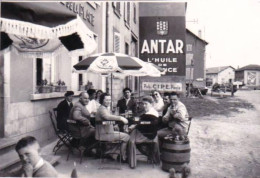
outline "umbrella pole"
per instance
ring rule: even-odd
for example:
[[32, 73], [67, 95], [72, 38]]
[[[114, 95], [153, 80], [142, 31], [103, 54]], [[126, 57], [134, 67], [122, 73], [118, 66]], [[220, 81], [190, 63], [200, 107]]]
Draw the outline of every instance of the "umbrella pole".
[[113, 74], [111, 72], [111, 112], [113, 108], [112, 109], [113, 103], [113, 98], [112, 87], [113, 83], [112, 85], [113, 79]]

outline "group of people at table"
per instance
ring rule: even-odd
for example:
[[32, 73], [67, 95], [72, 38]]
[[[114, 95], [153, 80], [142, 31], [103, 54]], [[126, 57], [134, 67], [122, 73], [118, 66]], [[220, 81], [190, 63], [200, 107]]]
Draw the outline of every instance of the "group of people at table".
[[[154, 162], [160, 164], [160, 145], [164, 137], [170, 134], [178, 135], [178, 139], [185, 139], [188, 123], [188, 114], [185, 105], [180, 101], [177, 92], [164, 93], [163, 99], [158, 91], [152, 91], [151, 95], [145, 96], [138, 102], [131, 96], [132, 92], [130, 88], [123, 88], [123, 99], [118, 100], [116, 109], [111, 109], [111, 95], [100, 90], [90, 89], [79, 94], [79, 99], [76, 103], [72, 103], [74, 92], [69, 90], [65, 94], [65, 99], [57, 106], [57, 126], [59, 130], [68, 130], [68, 120], [74, 120], [79, 124], [74, 128], [70, 125], [69, 130], [73, 129], [77, 130], [80, 127], [81, 136], [86, 138], [87, 145], [97, 141], [122, 141], [121, 146], [121, 150], [115, 150], [119, 147], [110, 148], [106, 153], [118, 151], [121, 151], [121, 162], [128, 162], [131, 168], [136, 167], [136, 144], [141, 143], [150, 142], [154, 143], [153, 150]], [[107, 124], [99, 124], [104, 121], [112, 121], [118, 124], [115, 125]], [[114, 159], [119, 159], [115, 157], [111, 154]]]

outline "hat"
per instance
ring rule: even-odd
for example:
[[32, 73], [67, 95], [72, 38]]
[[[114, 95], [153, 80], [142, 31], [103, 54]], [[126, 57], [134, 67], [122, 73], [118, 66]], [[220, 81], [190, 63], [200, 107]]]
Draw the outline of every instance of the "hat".
[[67, 97], [75, 94], [74, 93], [73, 91], [68, 91], [65, 93], [65, 97]]

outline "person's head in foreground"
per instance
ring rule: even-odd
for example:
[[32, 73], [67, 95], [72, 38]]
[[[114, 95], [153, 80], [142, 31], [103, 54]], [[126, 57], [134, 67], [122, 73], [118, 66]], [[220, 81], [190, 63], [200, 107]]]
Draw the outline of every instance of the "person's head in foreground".
[[153, 98], [150, 96], [146, 96], [142, 98], [142, 102], [144, 107], [145, 112], [147, 112], [153, 107], [152, 103], [153, 105]]
[[176, 92], [172, 92], [170, 95], [171, 106], [172, 105], [173, 106], [177, 105], [177, 104], [179, 100], [178, 94]]
[[35, 138], [31, 136], [27, 136], [18, 141], [18, 142], [16, 145], [15, 149], [19, 156], [21, 161], [22, 161], [22, 164], [30, 164], [34, 167], [41, 158], [41, 157], [39, 154], [40, 147], [39, 144]]
[[22, 163], [22, 167], [23, 175], [21, 176], [30, 177], [57, 177], [58, 173], [57, 172], [53, 166], [47, 162], [43, 160], [39, 153], [40, 149], [40, 147], [38, 141], [34, 138], [36, 137], [28, 136], [19, 140], [15, 147], [15, 149]]
[[106, 93], [103, 93], [100, 97], [100, 104], [106, 107], [109, 107], [111, 103], [111, 98], [110, 94]]

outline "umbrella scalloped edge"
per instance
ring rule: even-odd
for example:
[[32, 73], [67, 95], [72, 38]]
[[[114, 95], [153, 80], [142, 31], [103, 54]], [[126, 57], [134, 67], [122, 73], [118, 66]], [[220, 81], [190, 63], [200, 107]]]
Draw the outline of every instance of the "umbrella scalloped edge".
[[70, 22], [52, 28], [27, 22], [22, 21], [3, 18], [0, 18], [0, 31], [3, 32], [16, 35], [29, 37], [33, 38], [44, 39], [51, 39], [69, 35], [74, 33], [78, 33], [84, 45], [84, 49], [78, 54], [90, 54], [96, 49], [97, 45], [95, 41], [93, 32], [88, 28], [80, 18], [77, 14], [77, 18], [70, 21]]

